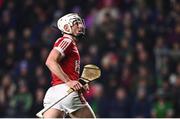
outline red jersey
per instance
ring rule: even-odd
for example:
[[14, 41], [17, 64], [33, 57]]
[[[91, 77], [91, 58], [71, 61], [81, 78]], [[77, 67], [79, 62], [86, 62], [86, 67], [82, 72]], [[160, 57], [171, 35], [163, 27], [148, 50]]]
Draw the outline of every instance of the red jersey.
[[[73, 41], [74, 40], [68, 37], [62, 37], [58, 39], [55, 43], [53, 48], [59, 51], [63, 57], [59, 63], [59, 64], [64, 72], [68, 75], [71, 80], [77, 80], [79, 79], [80, 67], [80, 57], [79, 52], [77, 48], [76, 43]], [[54, 86], [55, 85], [60, 84], [65, 82], [63, 81], [56, 76], [56, 75], [51, 72], [52, 78], [51, 84]]]

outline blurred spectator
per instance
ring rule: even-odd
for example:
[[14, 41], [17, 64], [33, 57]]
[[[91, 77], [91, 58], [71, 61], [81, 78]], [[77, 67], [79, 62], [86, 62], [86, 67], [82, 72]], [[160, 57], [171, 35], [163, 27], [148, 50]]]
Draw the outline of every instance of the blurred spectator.
[[119, 45], [120, 49], [119, 48], [120, 52], [119, 51], [120, 58], [123, 58], [127, 56], [129, 54], [127, 53], [132, 53], [132, 51], [133, 53], [132, 48], [129, 44], [130, 43], [128, 39], [125, 38], [119, 41]]
[[141, 90], [141, 89], [147, 91], [149, 95], [150, 94], [153, 93], [154, 82], [152, 76], [146, 67], [143, 66], [139, 66], [138, 71], [136, 75], [134, 75], [133, 84], [131, 89], [133, 93], [136, 93], [136, 91]]
[[5, 94], [3, 90], [4, 89], [0, 89], [0, 96], [1, 94], [0, 99], [0, 106], [1, 104], [0, 110], [1, 116], [0, 117], [3, 118], [5, 114], [5, 112], [4, 107], [5, 109], [6, 105], [5, 101], [6, 103], [5, 98]]
[[41, 88], [37, 88], [35, 92], [34, 98], [34, 102], [32, 106], [30, 113], [31, 112], [30, 118], [31, 117], [35, 118], [36, 113], [40, 110], [43, 109], [43, 99], [45, 95], [45, 91]]
[[92, 63], [97, 64], [99, 63], [100, 57], [98, 54], [99, 54], [99, 50], [97, 45], [94, 44], [90, 46], [89, 49], [89, 53], [92, 58]]
[[16, 85], [14, 83], [10, 74], [6, 74], [2, 77], [0, 87], [0, 106], [1, 104], [0, 109], [1, 117], [4, 118], [2, 117], [6, 117], [6, 113], [9, 101], [11, 100], [11, 97], [12, 99], [14, 95], [16, 90]]
[[176, 69], [175, 73], [178, 75], [180, 74], [180, 61], [178, 64], [177, 62]]
[[165, 96], [165, 92], [163, 92], [160, 88], [157, 92], [157, 98], [153, 105], [152, 109], [151, 114], [153, 118], [172, 118], [173, 116], [174, 111], [173, 108], [173, 103], [167, 100]]
[[[113, 1], [114, 0], [102, 0], [102, 2], [103, 6], [100, 7], [102, 7], [99, 11], [97, 15], [96, 22], [97, 25], [108, 25], [105, 27], [104, 30], [109, 25], [113, 25], [114, 24], [109, 24], [113, 22], [110, 20], [114, 20], [118, 19], [118, 10], [115, 5]], [[102, 26], [101, 28], [103, 28]]]
[[44, 68], [40, 65], [36, 67], [35, 72], [35, 76], [32, 83], [35, 85], [36, 85], [36, 87], [34, 86], [31, 87], [31, 91], [35, 92], [36, 88], [41, 88], [46, 89], [48, 86], [48, 81], [46, 77], [45, 78], [45, 73]]
[[121, 87], [119, 87], [116, 91], [115, 98], [111, 98], [113, 99], [109, 101], [111, 101], [109, 105], [110, 105], [109, 108], [109, 112], [108, 112], [111, 118], [119, 118], [130, 117], [130, 105], [131, 105], [128, 98], [129, 98], [127, 93], [125, 89]]
[[127, 90], [128, 88], [128, 92], [131, 88], [133, 79], [132, 77], [133, 75], [129, 67], [124, 66], [122, 69], [121, 73], [122, 73], [120, 78], [121, 80], [120, 79], [120, 84], [124, 86], [124, 88], [125, 86]]
[[132, 117], [135, 118], [150, 118], [151, 116], [150, 117], [151, 107], [151, 102], [150, 97], [149, 99], [146, 93], [146, 90], [142, 89], [139, 89], [137, 92], [137, 94], [135, 98], [134, 103], [132, 105], [132, 111], [131, 109]]
[[177, 23], [174, 30], [170, 33], [169, 38], [170, 39], [168, 39], [171, 46], [175, 43], [179, 44], [180, 43], [179, 39], [180, 35], [180, 23]]
[[174, 85], [173, 90], [173, 97], [174, 107], [175, 115], [176, 119], [178, 117], [180, 117], [179, 110], [180, 112], [180, 75], [177, 75]]
[[87, 97], [90, 104], [95, 113], [98, 118], [103, 118], [108, 117], [108, 112], [107, 114], [108, 110], [108, 106], [103, 104], [106, 104], [108, 101], [104, 95], [104, 88], [101, 84], [97, 83], [93, 84], [92, 83], [91, 89], [93, 89], [89, 91], [92, 91], [92, 97], [88, 97], [90, 98]]
[[21, 80], [19, 83], [19, 89], [17, 93], [17, 94], [14, 95], [10, 101], [8, 112], [7, 111], [8, 116], [13, 117], [20, 117], [18, 118], [22, 117], [20, 118], [25, 117], [30, 117], [30, 111], [32, 104], [32, 96], [28, 89], [28, 87], [26, 83], [26, 82]]

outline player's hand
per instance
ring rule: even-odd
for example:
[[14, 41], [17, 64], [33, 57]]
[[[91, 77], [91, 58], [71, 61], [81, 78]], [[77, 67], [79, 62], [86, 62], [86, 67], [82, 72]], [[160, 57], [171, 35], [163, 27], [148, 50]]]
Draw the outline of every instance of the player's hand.
[[79, 91], [79, 92], [84, 93], [89, 93], [89, 86], [90, 85], [86, 84], [82, 86], [84, 87], [80, 90]]
[[83, 87], [83, 88], [88, 94], [89, 90], [89, 84], [85, 84]]
[[74, 90], [77, 91], [83, 88], [82, 84], [78, 81], [71, 80], [65, 83], [67, 84], [67, 85]]

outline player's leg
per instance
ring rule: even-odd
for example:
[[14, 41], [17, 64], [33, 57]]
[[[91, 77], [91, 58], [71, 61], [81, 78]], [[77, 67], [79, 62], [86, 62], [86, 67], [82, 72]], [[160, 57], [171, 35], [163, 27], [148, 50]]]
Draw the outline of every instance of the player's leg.
[[64, 114], [65, 113], [57, 109], [53, 108], [50, 109], [45, 112], [44, 111], [43, 117], [46, 118], [63, 118]]
[[69, 115], [70, 117], [75, 118], [96, 118], [94, 113], [92, 109], [89, 105], [88, 103], [87, 105], [79, 109], [74, 112], [73, 112], [70, 114]]
[[[43, 101], [44, 101], [43, 104], [44, 102], [44, 107], [46, 107], [53, 103], [57, 100], [59, 100], [59, 97], [63, 97], [64, 96], [64, 92], [66, 92], [66, 89], [65, 91], [63, 85], [57, 85], [55, 86], [54, 86], [48, 89], [48, 91], [47, 91]], [[43, 117], [46, 118], [62, 118], [64, 116], [64, 112], [61, 107], [61, 103], [60, 102], [58, 103], [51, 108], [46, 111], [45, 113], [44, 111]]]

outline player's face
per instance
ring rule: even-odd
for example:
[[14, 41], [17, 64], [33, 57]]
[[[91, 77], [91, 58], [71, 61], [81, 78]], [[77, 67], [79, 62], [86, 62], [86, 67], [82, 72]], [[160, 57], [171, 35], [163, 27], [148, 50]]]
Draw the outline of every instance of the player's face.
[[80, 21], [75, 21], [73, 22], [72, 31], [73, 35], [77, 36], [79, 34], [83, 33], [84, 35], [84, 24]]

